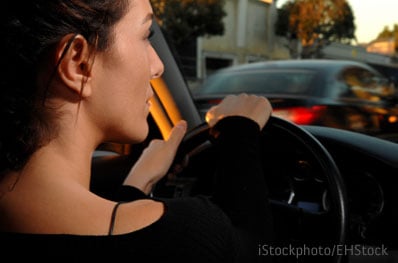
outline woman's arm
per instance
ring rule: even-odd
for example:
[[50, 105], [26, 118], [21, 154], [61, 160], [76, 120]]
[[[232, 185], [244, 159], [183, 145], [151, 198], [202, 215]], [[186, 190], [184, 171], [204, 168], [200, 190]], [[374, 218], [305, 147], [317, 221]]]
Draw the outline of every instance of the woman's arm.
[[[213, 200], [228, 216], [237, 230], [239, 237], [242, 241], [242, 258], [249, 258], [251, 262], [262, 262], [269, 259], [258, 255], [258, 248], [273, 239], [273, 221], [268, 201], [268, 191], [261, 157], [260, 138], [261, 131], [267, 122], [272, 110], [268, 102], [253, 96], [241, 95], [230, 98], [231, 102], [226, 109], [215, 108], [210, 111], [213, 118], [217, 119], [212, 129], [216, 149], [217, 163]], [[233, 113], [222, 116], [221, 112], [229, 112]]]
[[175, 125], [171, 131], [169, 137], [164, 140], [157, 139], [151, 141], [148, 147], [143, 152], [140, 157], [134, 165], [125, 180], [123, 184], [126, 185], [135, 187], [147, 194], [149, 194], [156, 183], [166, 174], [174, 159], [178, 147], [185, 134], [187, 127], [186, 121], [181, 121]]

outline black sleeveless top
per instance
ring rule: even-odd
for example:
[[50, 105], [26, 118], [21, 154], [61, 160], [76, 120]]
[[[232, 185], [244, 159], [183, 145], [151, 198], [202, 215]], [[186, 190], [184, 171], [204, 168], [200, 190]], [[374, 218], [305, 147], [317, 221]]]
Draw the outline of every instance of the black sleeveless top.
[[[272, 240], [272, 220], [267, 199], [267, 188], [265, 184], [264, 175], [259, 157], [259, 129], [257, 124], [248, 119], [240, 117], [227, 117], [218, 123], [215, 128], [220, 132], [216, 140], [216, 146], [218, 150], [220, 168], [217, 173], [216, 190], [212, 197], [200, 196], [157, 200], [163, 202], [165, 207], [164, 213], [159, 220], [144, 228], [130, 233], [118, 235], [112, 235], [113, 224], [117, 224], [117, 220], [110, 219], [110, 235], [99, 236], [87, 235], [53, 234], [32, 234], [0, 233], [2, 257], [9, 256], [14, 260], [21, 259], [52, 261], [71, 260], [71, 262], [104, 261], [110, 260], [114, 262], [120, 259], [135, 262], [139, 261], [152, 262], [218, 262], [270, 262], [270, 258], [258, 254], [259, 247]], [[125, 202], [146, 198], [151, 198], [132, 186], [122, 186], [118, 195], [118, 201]], [[117, 212], [116, 205], [113, 213]]]

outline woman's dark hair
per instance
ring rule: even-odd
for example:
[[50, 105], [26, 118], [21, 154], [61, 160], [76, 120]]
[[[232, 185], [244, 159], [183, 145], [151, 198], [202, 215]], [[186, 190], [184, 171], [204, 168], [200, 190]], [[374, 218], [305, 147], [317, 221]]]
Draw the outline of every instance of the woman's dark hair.
[[68, 35], [82, 34], [92, 48], [101, 51], [106, 50], [112, 40], [112, 27], [126, 14], [130, 0], [30, 0], [26, 1], [12, 0], [3, 4], [0, 13], [2, 39], [0, 43], [2, 52], [0, 86], [0, 119], [1, 123], [0, 134], [0, 177], [5, 172], [13, 170], [20, 170], [26, 163], [34, 152], [45, 144], [56, 135], [57, 130], [53, 120], [57, 113], [53, 110], [45, 107], [43, 103], [46, 95], [38, 86], [38, 70], [46, 63], [50, 53], [54, 49], [61, 39]]

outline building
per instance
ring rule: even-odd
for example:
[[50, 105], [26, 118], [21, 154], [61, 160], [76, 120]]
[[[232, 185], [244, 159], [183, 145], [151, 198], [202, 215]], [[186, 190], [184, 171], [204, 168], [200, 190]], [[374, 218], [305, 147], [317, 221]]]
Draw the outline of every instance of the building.
[[216, 70], [223, 67], [263, 60], [287, 58], [290, 56], [288, 50], [285, 46], [284, 39], [274, 35], [274, 24], [277, 13], [275, 0], [226, 0], [225, 5], [225, 10], [227, 14], [224, 19], [225, 29], [225, 34], [222, 36], [202, 37], [198, 39], [197, 46], [197, 78], [202, 79]]
[[395, 54], [396, 50], [395, 43], [395, 39], [393, 38], [387, 38], [385, 39], [378, 39], [373, 41], [368, 44], [366, 48], [367, 52], [373, 53], [377, 53], [386, 55], [391, 56]]

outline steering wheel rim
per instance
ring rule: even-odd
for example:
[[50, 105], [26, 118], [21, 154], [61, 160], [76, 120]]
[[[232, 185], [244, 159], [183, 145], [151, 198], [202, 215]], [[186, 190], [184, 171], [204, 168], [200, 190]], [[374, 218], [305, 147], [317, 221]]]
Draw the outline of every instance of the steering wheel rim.
[[[336, 226], [337, 228], [336, 243], [341, 245], [345, 243], [346, 239], [347, 221], [346, 202], [347, 204], [344, 182], [339, 170], [332, 157], [327, 150], [317, 138], [307, 131], [299, 126], [291, 122], [275, 116], [271, 116], [266, 126], [262, 132], [262, 137], [271, 130], [274, 132], [284, 132], [294, 139], [300, 142], [313, 156], [319, 164], [327, 179], [327, 183], [329, 190], [334, 213], [336, 217]], [[212, 146], [210, 133], [210, 129], [206, 123], [203, 123], [188, 131], [183, 140], [177, 154], [174, 164], [171, 169], [168, 178], [172, 178], [176, 179], [177, 175], [185, 167], [189, 165], [190, 159], [194, 155], [200, 154], [202, 150]], [[342, 261], [344, 255], [334, 255], [333, 262], [337, 263]]]
[[304, 145], [305, 145], [307, 150], [310, 151], [322, 168], [325, 173], [328, 182], [331, 198], [334, 202], [335, 212], [338, 217], [338, 238], [337, 242], [344, 244], [346, 238], [347, 212], [346, 205], [347, 201], [344, 182], [339, 170], [331, 155], [318, 139], [306, 130], [290, 122], [277, 117], [272, 117], [269, 121], [269, 125], [272, 126], [278, 130], [282, 130], [288, 133]]

